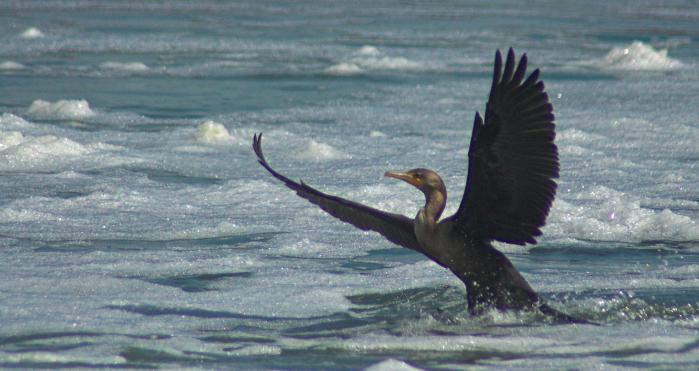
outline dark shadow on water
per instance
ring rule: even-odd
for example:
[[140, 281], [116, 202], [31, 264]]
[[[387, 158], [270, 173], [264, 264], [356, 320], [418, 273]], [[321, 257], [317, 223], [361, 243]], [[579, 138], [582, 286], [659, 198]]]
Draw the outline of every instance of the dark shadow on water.
[[94, 332], [76, 332], [67, 331], [63, 332], [56, 332], [34, 333], [20, 335], [0, 336], [0, 348], [4, 349], [7, 345], [15, 345], [25, 343], [30, 343], [45, 340], [64, 338], [88, 338], [104, 336], [104, 333]]
[[194, 176], [181, 174], [173, 171], [169, 171], [161, 169], [141, 168], [131, 168], [128, 170], [138, 173], [142, 173], [146, 175], [148, 179], [157, 182], [171, 184], [183, 184], [195, 186], [206, 186], [223, 184], [225, 180], [210, 177]]
[[112, 239], [104, 240], [81, 240], [73, 241], [69, 240], [48, 242], [39, 240], [23, 239], [24, 243], [34, 246], [41, 245], [33, 250], [42, 253], [48, 252], [52, 253], [59, 252], [65, 253], [99, 251], [136, 251], [166, 249], [175, 249], [180, 250], [210, 248], [214, 249], [237, 248], [242, 248], [249, 244], [264, 244], [276, 236], [286, 232], [262, 232], [257, 233], [189, 239], [151, 240]]
[[194, 292], [212, 291], [217, 290], [209, 286], [212, 284], [223, 281], [228, 281], [232, 279], [237, 279], [248, 278], [252, 276], [252, 272], [223, 272], [221, 273], [212, 273], [185, 275], [177, 275], [153, 278], [149, 278], [143, 279], [144, 281], [160, 285], [175, 287], [187, 292]]
[[[5, 336], [0, 335], [0, 353], [13, 354], [26, 354], [26, 356], [18, 356], [15, 361], [0, 360], [0, 368], [41, 369], [68, 368], [72, 369], [77, 368], [98, 369], [105, 368], [109, 369], [120, 368], [140, 368], [144, 366], [115, 363], [110, 359], [102, 363], [98, 360], [82, 361], [78, 360], [68, 361], [59, 357], [57, 361], [44, 360], [40, 357], [36, 358], [32, 354], [59, 354], [82, 348], [87, 349], [100, 346], [101, 338], [108, 337], [122, 337], [135, 340], [161, 340], [172, 337], [168, 335], [137, 335], [83, 331], [56, 331], [54, 332], [42, 332], [21, 334]], [[82, 350], [76, 352], [86, 352]]]
[[174, 171], [162, 169], [145, 167], [128, 166], [126, 167], [109, 167], [92, 170], [84, 170], [80, 173], [91, 176], [98, 176], [104, 178], [119, 178], [144, 176], [148, 179], [155, 182], [166, 184], [196, 186], [205, 187], [222, 184], [226, 181], [222, 179], [202, 176], [190, 175], [185, 174]]
[[163, 307], [155, 305], [145, 304], [137, 305], [112, 305], [104, 307], [106, 309], [123, 311], [148, 316], [167, 316], [194, 317], [204, 319], [215, 319], [219, 318], [255, 321], [275, 322], [314, 321], [345, 316], [345, 314], [339, 313], [323, 316], [301, 317], [272, 316], [250, 315], [227, 311], [220, 311], [197, 308], [171, 307]]

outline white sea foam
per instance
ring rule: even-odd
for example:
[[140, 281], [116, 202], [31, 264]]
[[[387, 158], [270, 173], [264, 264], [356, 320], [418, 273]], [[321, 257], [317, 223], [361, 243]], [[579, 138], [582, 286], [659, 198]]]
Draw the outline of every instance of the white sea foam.
[[656, 211], [641, 207], [639, 200], [634, 199], [621, 192], [616, 191], [606, 187], [598, 186], [587, 192], [577, 195], [579, 200], [584, 200], [587, 206], [578, 206], [560, 199], [556, 200], [549, 221], [549, 226], [546, 232], [553, 236], [563, 236], [587, 240], [596, 240], [630, 242], [636, 242], [652, 240], [665, 241], [699, 241], [699, 224], [689, 217], [675, 213], [667, 209], [660, 211]]
[[357, 54], [368, 56], [375, 56], [381, 53], [379, 51], [376, 47], [369, 45], [363, 45], [358, 51], [357, 49]]
[[63, 120], [70, 119], [74, 120], [87, 118], [93, 116], [95, 114], [91, 109], [88, 102], [85, 100], [59, 100], [55, 102], [50, 102], [42, 100], [36, 100], [27, 108], [27, 113], [35, 117], [47, 119], [58, 119]]
[[356, 63], [365, 68], [378, 70], [383, 69], [417, 69], [423, 67], [420, 63], [412, 61], [402, 57], [390, 57], [386, 56], [382, 57], [378, 57], [372, 56], [373, 57], [361, 58], [357, 59]]
[[63, 138], [50, 135], [40, 136], [36, 137], [23, 135], [21, 132], [15, 131], [4, 132], [0, 131], [0, 168], [10, 170], [26, 170], [39, 168], [44, 169], [51, 168], [52, 164], [68, 161], [72, 158], [91, 153], [94, 149], [82, 145], [67, 138]]
[[13, 144], [2, 149], [3, 152], [13, 154], [18, 157], [33, 158], [39, 158], [47, 156], [78, 156], [89, 152], [89, 150], [84, 146], [67, 138], [62, 138], [50, 135], [35, 137], [24, 137], [21, 133], [15, 132], [10, 132], [9, 135]]
[[365, 369], [365, 371], [418, 371], [423, 369], [414, 367], [402, 361], [391, 358], [388, 359], [381, 362], [371, 366]]
[[194, 228], [171, 231], [154, 231], [143, 236], [144, 239], [156, 241], [177, 239], [186, 240], [237, 235], [248, 233], [252, 233], [264, 231], [270, 231], [268, 230], [254, 230], [249, 227], [242, 227], [234, 223], [226, 222], [221, 222], [217, 224], [209, 226], [199, 226]]
[[678, 60], [668, 57], [668, 53], [667, 49], [663, 49], [657, 50], [651, 46], [639, 41], [634, 41], [629, 45], [622, 47], [615, 47], [600, 61], [597, 64], [599, 68], [618, 70], [671, 70], [680, 68], [684, 65]]
[[403, 57], [395, 57], [384, 55], [375, 47], [367, 45], [361, 48], [350, 56], [348, 60], [336, 64], [325, 69], [325, 73], [337, 75], [354, 75], [363, 73], [368, 70], [408, 70], [419, 69], [424, 67], [421, 63], [415, 62]]
[[292, 256], [305, 256], [322, 257], [326, 253], [332, 253], [334, 257], [337, 255], [336, 246], [331, 246], [320, 242], [312, 241], [307, 238], [290, 242], [284, 244], [278, 248], [275, 247], [274, 252], [280, 254]]
[[341, 76], [353, 75], [360, 74], [365, 71], [357, 65], [353, 63], [348, 63], [344, 62], [329, 67], [325, 69], [325, 73], [327, 74]]
[[68, 366], [77, 364], [84, 365], [93, 365], [97, 368], [102, 365], [108, 365], [113, 366], [127, 363], [122, 356], [110, 356], [106, 357], [101, 355], [92, 357], [67, 355], [47, 351], [43, 352], [34, 352], [20, 353], [16, 353], [0, 356], [0, 363], [6, 364], [10, 367], [14, 364], [21, 368], [28, 367], [25, 365], [47, 364], [55, 365], [63, 365]]
[[551, 350], [557, 347], [556, 340], [550, 339], [539, 339], [527, 337], [486, 337], [465, 335], [448, 337], [436, 336], [409, 336], [397, 337], [389, 335], [378, 335], [353, 338], [337, 346], [354, 351], [389, 350], [433, 351], [440, 352], [473, 350], [486, 348], [497, 349], [502, 349], [510, 347], [515, 347], [522, 352], [534, 353], [541, 349]]
[[0, 220], [3, 220], [3, 222], [19, 222], [42, 221], [54, 221], [60, 219], [53, 215], [46, 213], [34, 210], [25, 209], [7, 208], [2, 208], [0, 211]]
[[10, 71], [11, 70], [20, 70], [26, 68], [23, 64], [17, 62], [11, 61], [5, 61], [1, 63], [0, 64], [0, 70]]
[[225, 126], [219, 123], [209, 120], [200, 124], [195, 135], [197, 140], [198, 141], [204, 143], [222, 143], [231, 141], [233, 138], [225, 127]]
[[19, 129], [24, 129], [30, 125], [30, 123], [20, 117], [10, 113], [3, 113], [0, 117], [0, 129], [8, 130]]
[[110, 61], [99, 64], [99, 68], [107, 70], [113, 70], [133, 72], [141, 72], [148, 71], [150, 68], [143, 63], [139, 62], [114, 62]]
[[41, 38], [45, 36], [44, 33], [37, 28], [33, 27], [29, 27], [31, 28], [28, 28], [19, 35], [22, 38], [28, 39], [32, 39]]
[[229, 354], [239, 356], [250, 356], [273, 355], [281, 355], [282, 351], [281, 347], [274, 345], [268, 345], [264, 344], [262, 345], [253, 345], [247, 346], [230, 351]]
[[314, 160], [318, 161], [325, 160], [333, 160], [347, 157], [346, 155], [326, 143], [321, 143], [314, 140], [308, 140], [303, 148], [298, 152], [294, 154], [294, 158], [301, 160]]
[[571, 145], [563, 145], [559, 144], [559, 151], [561, 154], [576, 155], [576, 156], [589, 155], [595, 153], [600, 153], [581, 146]]
[[4, 132], [0, 131], [0, 151], [4, 150], [9, 147], [15, 146], [20, 144], [25, 141], [23, 134], [18, 131], [12, 131]]
[[583, 131], [582, 130], [574, 128], [558, 131], [556, 134], [556, 140], [560, 141], [576, 143], [586, 143], [597, 142], [606, 139], [604, 136]]

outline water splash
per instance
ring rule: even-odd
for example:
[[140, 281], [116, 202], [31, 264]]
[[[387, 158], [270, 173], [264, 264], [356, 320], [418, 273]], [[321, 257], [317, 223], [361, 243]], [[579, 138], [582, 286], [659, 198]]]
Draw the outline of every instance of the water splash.
[[673, 70], [683, 67], [683, 64], [678, 60], [668, 57], [668, 49], [656, 49], [640, 41], [634, 41], [629, 45], [622, 47], [614, 47], [602, 60], [597, 63], [597, 66], [604, 69], [637, 71], [640, 70]]

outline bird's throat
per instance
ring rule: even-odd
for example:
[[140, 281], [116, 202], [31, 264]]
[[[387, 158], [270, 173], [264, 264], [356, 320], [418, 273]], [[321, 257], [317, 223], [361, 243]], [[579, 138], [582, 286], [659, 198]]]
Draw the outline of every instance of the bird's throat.
[[446, 197], [443, 193], [438, 190], [433, 190], [428, 194], [426, 194], [426, 199], [425, 206], [420, 210], [424, 215], [425, 221], [435, 225], [438, 222], [441, 215], [444, 210], [446, 202]]

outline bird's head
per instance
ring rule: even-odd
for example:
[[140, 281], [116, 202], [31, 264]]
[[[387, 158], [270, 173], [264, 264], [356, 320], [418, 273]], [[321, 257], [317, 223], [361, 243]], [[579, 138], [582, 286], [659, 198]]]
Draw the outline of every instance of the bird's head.
[[440, 176], [435, 172], [431, 170], [422, 168], [418, 168], [403, 172], [399, 172], [389, 171], [385, 172], [384, 176], [402, 180], [414, 186], [422, 191], [426, 196], [430, 196], [431, 193], [435, 191], [439, 191], [445, 199], [446, 197], [446, 188]]

